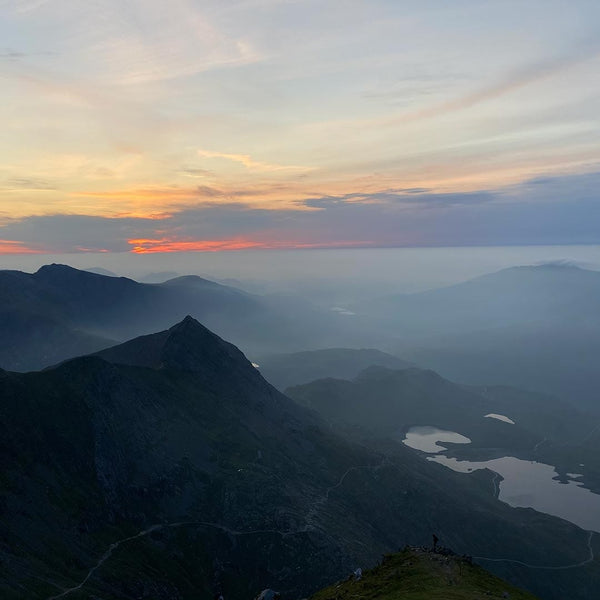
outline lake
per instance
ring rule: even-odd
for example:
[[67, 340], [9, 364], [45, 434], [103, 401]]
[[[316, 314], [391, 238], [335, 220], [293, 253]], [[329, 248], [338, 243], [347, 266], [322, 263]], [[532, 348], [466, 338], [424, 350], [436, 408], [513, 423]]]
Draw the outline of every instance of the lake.
[[438, 429], [434, 427], [413, 427], [407, 432], [403, 442], [408, 446], [433, 455], [426, 459], [438, 463], [459, 472], [466, 473], [485, 468], [490, 469], [502, 477], [497, 490], [499, 499], [514, 507], [531, 507], [538, 511], [565, 519], [587, 530], [600, 531], [600, 496], [582, 487], [579, 474], [567, 474], [570, 478], [568, 483], [560, 483], [556, 478], [558, 474], [553, 466], [533, 461], [523, 460], [509, 456], [487, 461], [473, 461], [459, 460], [445, 456], [440, 450], [446, 450], [436, 442], [468, 443], [470, 440], [458, 433]]

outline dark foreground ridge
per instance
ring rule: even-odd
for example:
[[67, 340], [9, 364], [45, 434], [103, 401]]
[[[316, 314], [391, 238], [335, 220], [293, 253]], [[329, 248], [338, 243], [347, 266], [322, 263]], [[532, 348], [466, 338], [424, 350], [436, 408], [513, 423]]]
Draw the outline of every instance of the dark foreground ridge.
[[[596, 538], [569, 523], [531, 510], [510, 508], [491, 493], [491, 475], [484, 472], [467, 476], [428, 462], [400, 443], [390, 441], [379, 447], [369, 447], [336, 435], [318, 416], [274, 389], [236, 348], [189, 317], [163, 332], [139, 338], [94, 355], [72, 359], [47, 370], [29, 373], [0, 373], [0, 599], [5, 600], [93, 599], [112, 600], [199, 600], [222, 592], [226, 600], [248, 600], [267, 587], [281, 592], [283, 600], [301, 599], [359, 567], [370, 568], [381, 555], [405, 544], [420, 544], [430, 539], [432, 531], [458, 552], [487, 558], [486, 568], [547, 600], [591, 600], [599, 588], [600, 570], [594, 555]], [[566, 565], [569, 569], [539, 571], [527, 565]]]
[[449, 600], [473, 600], [497, 598], [516, 600], [535, 600], [536, 596], [518, 589], [473, 563], [470, 557], [457, 555], [447, 548], [439, 548], [434, 552], [431, 548], [406, 546], [400, 553], [384, 555], [382, 562], [374, 568], [359, 575], [352, 575], [345, 581], [334, 584], [314, 594], [310, 600], [353, 600], [357, 598], [365, 598], [381, 600]]

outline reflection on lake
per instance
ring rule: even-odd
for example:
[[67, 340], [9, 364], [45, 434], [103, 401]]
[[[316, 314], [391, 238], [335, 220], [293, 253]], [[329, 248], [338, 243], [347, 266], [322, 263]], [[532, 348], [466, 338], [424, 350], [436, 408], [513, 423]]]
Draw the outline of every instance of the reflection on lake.
[[467, 472], [478, 469], [487, 468], [499, 474], [504, 478], [499, 487], [499, 499], [513, 506], [534, 508], [535, 510], [563, 518], [587, 530], [600, 531], [600, 496], [591, 492], [572, 481], [567, 484], [562, 484], [553, 478], [558, 476], [553, 466], [532, 461], [521, 460], [514, 457], [505, 457], [484, 462], [462, 461], [441, 455], [427, 457], [431, 461], [437, 462], [459, 472]]
[[429, 453], [434, 453], [448, 449], [436, 443], [439, 442], [450, 442], [462, 444], [471, 443], [470, 439], [455, 432], [440, 429], [428, 426], [411, 427], [406, 434], [403, 443], [409, 447]]
[[[600, 496], [582, 487], [580, 482], [581, 474], [566, 473], [570, 480], [567, 484], [561, 483], [556, 479], [557, 474], [553, 466], [533, 461], [522, 460], [510, 456], [486, 461], [469, 461], [450, 458], [438, 452], [446, 449], [436, 442], [470, 443], [470, 439], [455, 432], [443, 430], [433, 427], [411, 427], [406, 434], [403, 444], [436, 456], [427, 456], [427, 460], [439, 463], [456, 471], [466, 473], [474, 470], [487, 468], [501, 475], [503, 479], [497, 489], [499, 499], [514, 507], [531, 507], [538, 511], [565, 519], [587, 530], [600, 531]], [[499, 485], [494, 480], [494, 486]]]

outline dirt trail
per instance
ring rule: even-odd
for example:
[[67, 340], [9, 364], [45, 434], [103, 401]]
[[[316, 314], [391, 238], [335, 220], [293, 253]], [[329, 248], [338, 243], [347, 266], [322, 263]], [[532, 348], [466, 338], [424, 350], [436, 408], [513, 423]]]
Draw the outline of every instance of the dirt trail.
[[521, 565], [530, 569], [547, 570], [564, 570], [582, 567], [594, 561], [594, 553], [592, 545], [592, 540], [594, 532], [590, 530], [588, 538], [587, 545], [589, 552], [588, 558], [578, 563], [559, 566], [547, 566], [535, 565], [512, 559], [506, 558], [473, 557], [472, 559], [493, 562], [507, 562]]
[[[218, 529], [232, 536], [271, 534], [279, 535], [285, 537], [306, 532], [310, 527], [314, 527], [314, 518], [319, 510], [324, 506], [329, 499], [330, 493], [342, 486], [346, 478], [351, 472], [361, 470], [379, 470], [387, 463], [385, 457], [379, 465], [366, 465], [351, 467], [344, 472], [336, 484], [326, 489], [321, 498], [317, 500], [305, 518], [306, 524], [304, 528], [294, 531], [287, 531], [272, 529], [262, 529], [243, 531], [233, 529], [223, 524], [203, 521], [181, 521], [163, 524], [156, 524], [142, 530], [136, 534], [116, 541], [111, 544], [95, 565], [91, 567], [83, 580], [77, 585], [64, 590], [59, 594], [48, 597], [47, 600], [57, 600], [83, 588], [92, 576], [111, 556], [115, 550], [125, 543], [141, 538], [151, 533], [162, 529], [188, 526], [203, 527]], [[476, 560], [495, 562], [508, 562], [521, 565], [531, 569], [562, 570], [582, 567], [594, 560], [594, 554], [592, 544], [592, 539], [594, 532], [590, 531], [587, 543], [589, 554], [588, 558], [578, 563], [561, 566], [546, 566], [534, 565], [517, 560], [506, 558], [472, 557]], [[498, 497], [499, 490], [498, 483], [498, 473], [493, 480], [495, 497]]]
[[126, 543], [143, 537], [151, 533], [162, 529], [188, 526], [203, 527], [218, 529], [232, 536], [271, 534], [279, 535], [283, 537], [303, 533], [313, 526], [313, 519], [316, 514], [328, 500], [331, 492], [343, 485], [346, 478], [351, 472], [359, 470], [376, 470], [382, 468], [386, 461], [385, 457], [379, 465], [368, 465], [351, 467], [344, 472], [336, 484], [326, 489], [321, 498], [317, 500], [305, 518], [306, 524], [304, 528], [294, 531], [287, 531], [272, 529], [261, 529], [245, 531], [234, 530], [224, 524], [201, 521], [181, 521], [163, 524], [155, 524], [133, 535], [116, 541], [111, 544], [95, 565], [91, 567], [83, 580], [77, 585], [64, 590], [60, 593], [47, 598], [47, 600], [57, 600], [81, 589], [98, 569], [108, 560], [116, 549]]

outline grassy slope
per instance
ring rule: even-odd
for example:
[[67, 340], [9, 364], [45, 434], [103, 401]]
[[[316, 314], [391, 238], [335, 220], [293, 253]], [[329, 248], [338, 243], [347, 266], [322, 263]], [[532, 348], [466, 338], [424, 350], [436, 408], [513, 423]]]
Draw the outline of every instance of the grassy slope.
[[462, 558], [444, 556], [440, 554], [412, 549], [406, 549], [399, 553], [385, 556], [382, 564], [364, 573], [360, 582], [352, 579], [334, 584], [314, 594], [310, 600], [354, 600], [355, 598], [385, 600], [478, 600], [485, 598], [509, 598], [513, 600], [535, 600], [535, 596], [527, 592], [521, 591], [476, 565], [470, 564]]

